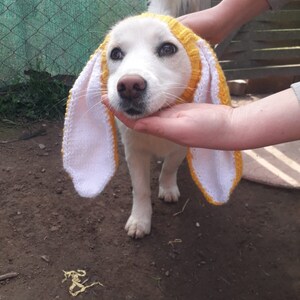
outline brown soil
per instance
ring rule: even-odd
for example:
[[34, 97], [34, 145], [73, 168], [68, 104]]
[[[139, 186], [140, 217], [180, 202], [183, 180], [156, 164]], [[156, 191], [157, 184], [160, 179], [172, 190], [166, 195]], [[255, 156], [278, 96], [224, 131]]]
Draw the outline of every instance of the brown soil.
[[[50, 123], [45, 126], [46, 135], [9, 143], [2, 141], [17, 138], [22, 132], [23, 128], [0, 127], [1, 152], [0, 183], [0, 275], [10, 272], [18, 272], [18, 277], [0, 282], [0, 300], [27, 300], [74, 299], [68, 292], [70, 281], [62, 283], [64, 271], [82, 269], [87, 271], [88, 283], [99, 281], [105, 286], [93, 286], [76, 298], [81, 299], [192, 299], [239, 300], [246, 299], [295, 300], [300, 298], [300, 191], [278, 189], [243, 181], [236, 190], [229, 204], [219, 207], [207, 204], [192, 182], [185, 163], [179, 171], [179, 185], [182, 195], [178, 204], [168, 205], [158, 200], [157, 179], [160, 165], [153, 162], [152, 183], [154, 213], [151, 235], [141, 240], [131, 240], [123, 229], [131, 208], [131, 188], [127, 168], [122, 154], [119, 168], [115, 177], [100, 196], [92, 200], [80, 198], [75, 192], [70, 180], [63, 170], [60, 156], [62, 123]], [[172, 216], [181, 210], [188, 198], [189, 200], [183, 213]]]

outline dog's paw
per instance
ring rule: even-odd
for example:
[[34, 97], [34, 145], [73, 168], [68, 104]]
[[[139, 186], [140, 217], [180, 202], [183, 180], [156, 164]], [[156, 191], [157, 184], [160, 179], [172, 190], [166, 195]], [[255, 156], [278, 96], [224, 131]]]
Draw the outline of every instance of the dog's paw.
[[131, 215], [128, 220], [125, 226], [125, 229], [130, 237], [137, 239], [142, 238], [146, 235], [150, 234], [151, 228], [151, 219], [149, 220], [145, 220], [145, 218], [142, 219], [136, 218], [135, 217]]
[[161, 186], [159, 188], [159, 198], [164, 200], [164, 201], [169, 203], [176, 202], [177, 202], [180, 196], [180, 192], [177, 185], [176, 185], [169, 188], [165, 188]]

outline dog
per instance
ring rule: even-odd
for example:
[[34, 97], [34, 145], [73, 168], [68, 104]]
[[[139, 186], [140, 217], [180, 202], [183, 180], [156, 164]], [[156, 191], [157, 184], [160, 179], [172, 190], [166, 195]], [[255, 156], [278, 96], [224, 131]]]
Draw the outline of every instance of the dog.
[[[122, 112], [129, 117], [136, 118], [149, 115], [165, 107], [172, 106], [187, 87], [191, 72], [191, 66], [186, 51], [169, 30], [156, 20], [148, 19], [142, 20], [130, 19], [119, 24], [112, 29], [107, 47], [109, 55], [107, 59], [109, 74], [107, 88], [109, 103], [114, 109]], [[129, 236], [136, 238], [140, 238], [150, 233], [152, 212], [150, 182], [150, 159], [154, 156], [164, 159], [159, 180], [159, 193], [158, 197], [169, 203], [178, 201], [180, 194], [177, 184], [177, 170], [186, 155], [186, 148], [166, 140], [136, 132], [128, 128], [122, 122], [117, 122], [124, 148], [133, 188], [133, 207], [125, 228]], [[173, 70], [181, 70], [179, 73]]]
[[149, 12], [167, 15], [173, 16], [174, 17], [178, 17], [182, 15], [198, 11], [208, 7], [204, 7], [204, 5], [203, 0], [151, 0], [148, 9]]
[[[129, 22], [115, 27], [111, 33], [111, 40], [108, 46], [110, 54], [108, 61], [110, 76], [108, 82], [108, 96], [111, 106], [117, 110], [122, 111], [130, 117], [140, 117], [152, 114], [162, 108], [173, 105], [187, 87], [191, 71], [191, 67], [185, 50], [169, 31], [153, 20], [149, 20], [138, 25], [134, 22]], [[187, 152], [186, 148], [166, 140], [152, 136], [139, 133], [127, 128], [123, 123], [117, 121], [131, 178], [133, 190], [133, 204], [131, 214], [125, 226], [128, 235], [134, 238], [141, 238], [150, 233], [152, 212], [150, 182], [150, 165], [151, 157], [155, 156], [164, 159], [159, 179], [159, 192], [158, 197], [168, 203], [177, 202], [180, 194], [177, 184], [177, 171]], [[152, 0], [148, 8], [148, 12], [170, 15], [174, 17], [201, 9], [199, 0]], [[184, 70], [181, 72], [174, 72], [174, 70]]]
[[[130, 118], [141, 118], [152, 114], [162, 109], [181, 103], [192, 102], [197, 103], [230, 104], [230, 98], [224, 75], [213, 51], [207, 42], [199, 37], [172, 17], [148, 13], [139, 16], [127, 18], [115, 25], [92, 56], [74, 84], [68, 99], [63, 138], [63, 159], [64, 167], [71, 177], [78, 193], [83, 197], [95, 197], [102, 191], [117, 169], [117, 146], [113, 114], [99, 100], [103, 92], [108, 95], [108, 106]], [[133, 189], [133, 202], [131, 214], [125, 226], [128, 235], [133, 238], [141, 238], [150, 233], [152, 212], [150, 182], [150, 164], [152, 156], [164, 159], [159, 179], [158, 197], [169, 203], [178, 201], [180, 194], [177, 184], [177, 170], [186, 156], [192, 177], [208, 202], [218, 205], [227, 202], [231, 193], [241, 178], [242, 170], [241, 153], [234, 151], [223, 151], [195, 148], [186, 148], [167, 140], [133, 131], [117, 120], [117, 124], [124, 147]]]

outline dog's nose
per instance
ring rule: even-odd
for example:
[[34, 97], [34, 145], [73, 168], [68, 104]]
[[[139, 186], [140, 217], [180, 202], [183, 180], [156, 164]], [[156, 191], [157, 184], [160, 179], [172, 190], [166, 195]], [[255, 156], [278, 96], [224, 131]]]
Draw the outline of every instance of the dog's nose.
[[142, 95], [145, 90], [147, 86], [147, 82], [141, 76], [137, 75], [123, 75], [119, 80], [117, 84], [117, 90], [121, 98], [129, 100], [138, 98]]

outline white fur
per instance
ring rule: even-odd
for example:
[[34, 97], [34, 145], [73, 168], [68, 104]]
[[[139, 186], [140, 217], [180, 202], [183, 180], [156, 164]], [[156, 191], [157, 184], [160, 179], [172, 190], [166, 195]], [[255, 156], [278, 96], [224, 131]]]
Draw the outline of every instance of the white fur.
[[[139, 75], [147, 81], [147, 89], [144, 97], [145, 109], [142, 115], [148, 115], [157, 111], [163, 107], [172, 105], [185, 89], [190, 79], [191, 67], [187, 53], [182, 46], [169, 30], [167, 25], [159, 20], [139, 18], [123, 20], [113, 28], [110, 35], [110, 39], [107, 49], [107, 58], [109, 71], [108, 88], [108, 96], [111, 106], [118, 110], [122, 110], [121, 104], [122, 100], [117, 91], [117, 84], [122, 76], [130, 74]], [[133, 204], [132, 211], [125, 228], [129, 236], [136, 238], [140, 238], [150, 233], [152, 209], [151, 204], [150, 177], [150, 160], [152, 156], [163, 157], [164, 161], [159, 179], [159, 197], [168, 202], [177, 202], [180, 194], [177, 185], [177, 170], [186, 154], [186, 149], [169, 141], [136, 132], [129, 129], [123, 124], [118, 122], [120, 132], [131, 177], [133, 189]], [[166, 57], [159, 57], [156, 50], [164, 42], [172, 42], [178, 49], [176, 54]], [[111, 50], [117, 46], [126, 54], [122, 60], [115, 61], [110, 58]]]
[[151, 0], [148, 11], [150, 12], [168, 15], [175, 17], [201, 10], [202, 9], [207, 8], [204, 3], [208, 1], [200, 0]]

